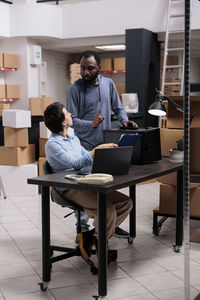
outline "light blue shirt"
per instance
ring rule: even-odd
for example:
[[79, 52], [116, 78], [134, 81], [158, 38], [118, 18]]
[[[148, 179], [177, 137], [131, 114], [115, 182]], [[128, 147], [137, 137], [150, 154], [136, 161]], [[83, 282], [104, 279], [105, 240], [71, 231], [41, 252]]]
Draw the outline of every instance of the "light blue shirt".
[[[128, 121], [128, 118], [120, 99], [114, 83], [110, 78], [106, 78], [100, 75], [99, 74], [97, 83], [87, 84], [81, 79], [78, 79], [74, 84], [70, 86], [68, 90], [67, 101], [67, 109], [72, 115], [73, 123], [73, 127], [75, 131], [75, 135], [79, 137], [81, 144], [84, 148], [88, 150], [92, 150], [96, 146], [104, 142], [103, 135], [103, 130], [111, 129], [111, 109], [117, 117], [121, 124], [122, 123]], [[102, 109], [101, 116], [105, 117], [105, 119], [98, 127], [94, 128], [92, 126], [93, 120], [97, 113], [100, 107]]]
[[45, 145], [45, 149], [47, 160], [52, 168], [53, 172], [57, 172], [73, 170], [78, 170], [88, 165], [91, 165], [93, 161], [91, 153], [83, 148], [80, 143], [78, 137], [74, 136], [69, 136], [69, 139], [63, 137], [63, 136], [54, 133], [53, 132]]

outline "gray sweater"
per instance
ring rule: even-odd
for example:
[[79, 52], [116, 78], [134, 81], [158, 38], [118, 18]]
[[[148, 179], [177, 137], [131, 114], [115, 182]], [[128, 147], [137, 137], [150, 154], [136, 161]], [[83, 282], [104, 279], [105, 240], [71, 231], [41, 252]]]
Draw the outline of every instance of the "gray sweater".
[[[93, 149], [96, 146], [103, 143], [103, 130], [111, 129], [111, 110], [116, 115], [120, 123], [128, 121], [127, 115], [123, 107], [114, 83], [111, 79], [98, 75], [98, 82], [90, 84], [86, 84], [82, 79], [78, 79], [74, 84], [69, 87], [67, 98], [67, 109], [72, 115], [73, 123], [73, 127], [75, 131], [75, 135], [78, 136], [83, 147], [89, 150]], [[102, 109], [101, 116], [105, 117], [105, 120], [97, 127], [93, 129], [92, 124], [94, 118], [97, 114], [100, 107]]]

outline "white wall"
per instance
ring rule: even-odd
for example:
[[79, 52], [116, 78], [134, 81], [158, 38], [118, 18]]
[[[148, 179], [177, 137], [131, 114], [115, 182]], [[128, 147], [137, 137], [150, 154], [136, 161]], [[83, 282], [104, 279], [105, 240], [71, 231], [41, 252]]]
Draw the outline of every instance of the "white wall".
[[58, 38], [62, 36], [62, 9], [60, 6], [56, 6], [36, 3], [35, 4], [27, 3], [21, 3], [17, 4], [10, 5], [10, 36], [49, 36]]
[[45, 50], [43, 50], [42, 53], [42, 60], [47, 63], [47, 96], [49, 97], [53, 97], [55, 101], [59, 101], [66, 105], [66, 101], [67, 89], [69, 84], [69, 80], [67, 75], [68, 71], [68, 67], [67, 65], [70, 57], [63, 53]]
[[0, 38], [1, 36], [4, 37], [8, 37], [10, 34], [10, 14], [9, 5], [4, 3], [0, 3]]

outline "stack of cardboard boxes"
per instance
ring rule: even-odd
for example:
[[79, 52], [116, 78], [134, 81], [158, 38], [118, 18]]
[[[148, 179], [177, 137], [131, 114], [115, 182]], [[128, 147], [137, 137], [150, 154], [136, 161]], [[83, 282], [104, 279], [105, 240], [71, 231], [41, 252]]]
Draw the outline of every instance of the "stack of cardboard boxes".
[[[183, 114], [175, 109], [170, 103], [168, 103], [167, 124], [167, 128], [160, 128], [161, 148], [161, 154], [165, 157], [169, 157], [169, 150], [174, 147], [176, 147], [176, 140], [182, 138], [184, 133], [183, 128]], [[191, 124], [190, 137], [190, 173], [200, 173], [200, 162], [199, 158], [200, 138], [199, 140], [200, 132], [200, 96], [190, 96], [191, 104], [191, 112], [195, 112], [195, 115], [193, 119]], [[160, 183], [160, 204], [157, 210], [160, 214], [164, 213], [176, 215], [176, 173], [168, 175], [157, 178]], [[200, 204], [199, 200], [200, 196], [200, 185], [195, 183], [190, 183], [190, 212], [191, 216], [196, 217], [200, 217]], [[183, 106], [183, 96], [175, 96], [169, 98], [171, 99], [181, 106]]]
[[4, 146], [0, 146], [0, 173], [6, 193], [6, 195], [13, 196], [22, 196], [20, 195], [28, 196], [37, 195], [38, 192], [36, 187], [27, 184], [27, 178], [37, 176], [37, 166], [35, 162], [35, 144], [29, 144], [28, 135], [28, 128], [31, 127], [31, 118], [30, 111], [22, 110], [3, 110], [2, 114], [2, 118], [4, 129]]
[[32, 116], [43, 116], [44, 114], [44, 112], [47, 106], [53, 103], [53, 98], [50, 98], [42, 97], [40, 98], [29, 98], [29, 107]]
[[[18, 85], [5, 84], [1, 84], [0, 87], [0, 99], [19, 99], [20, 97], [20, 86]], [[18, 66], [18, 55], [12, 54], [0, 53], [0, 69], [3, 70], [17, 70]], [[2, 108], [5, 109], [7, 108]]]
[[0, 164], [3, 165], [17, 166], [31, 163], [35, 161], [35, 145], [28, 143], [28, 128], [31, 127], [31, 116], [30, 111], [22, 110], [2, 110], [2, 118], [4, 130], [4, 146], [0, 146]]
[[[180, 86], [181, 80], [182, 79], [178, 78], [179, 74], [179, 69], [173, 67], [178, 65], [178, 56], [168, 56], [167, 59], [167, 66], [172, 66], [171, 68], [167, 68], [166, 71], [166, 75], [165, 82], [170, 83], [175, 83], [172, 85], [166, 85], [164, 91], [165, 95], [168, 96], [176, 96], [180, 95], [181, 85]], [[163, 56], [161, 56], [160, 65], [161, 72], [163, 69]], [[161, 76], [160, 83], [160, 87], [162, 83], [162, 78]], [[178, 83], [179, 85], [176, 84]]]
[[70, 65], [70, 84], [72, 84], [78, 79], [81, 77], [80, 74], [80, 64], [76, 63], [74, 63]]
[[[104, 72], [108, 72], [116, 74], [116, 73], [125, 72], [126, 67], [125, 66], [125, 57], [119, 57], [115, 58], [105, 58], [101, 59], [101, 70], [100, 70], [105, 76]], [[119, 80], [119, 78], [111, 76], [108, 77], [110, 77], [114, 80], [119, 96], [121, 96], [121, 94], [125, 93], [125, 87], [124, 78], [123, 80]], [[106, 76], [108, 76], [107, 74]]]

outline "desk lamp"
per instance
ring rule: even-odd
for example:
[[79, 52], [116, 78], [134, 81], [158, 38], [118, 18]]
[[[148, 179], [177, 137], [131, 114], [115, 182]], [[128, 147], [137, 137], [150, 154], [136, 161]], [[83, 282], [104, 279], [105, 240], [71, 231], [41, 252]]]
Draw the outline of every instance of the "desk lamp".
[[[156, 96], [155, 100], [150, 106], [148, 110], [148, 113], [155, 116], [164, 116], [167, 114], [166, 111], [165, 107], [163, 103], [164, 101], [168, 101], [174, 108], [184, 114], [184, 110], [183, 107], [182, 107], [169, 98], [167, 97], [161, 92], [157, 90], [158, 94]], [[194, 113], [191, 113], [190, 116], [190, 125], [194, 116]]]

